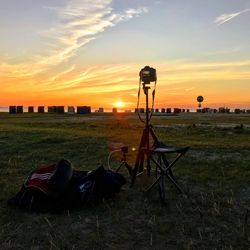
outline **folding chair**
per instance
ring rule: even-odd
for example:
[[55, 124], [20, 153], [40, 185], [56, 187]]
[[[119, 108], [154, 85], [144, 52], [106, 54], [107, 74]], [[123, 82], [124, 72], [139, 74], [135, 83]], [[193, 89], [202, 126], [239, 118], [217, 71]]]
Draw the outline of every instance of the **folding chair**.
[[[157, 183], [159, 187], [159, 192], [161, 201], [164, 203], [166, 198], [165, 189], [165, 179], [168, 179], [177, 189], [180, 193], [184, 193], [184, 192], [178, 183], [172, 171], [173, 166], [174, 166], [181, 157], [184, 156], [187, 151], [188, 151], [189, 147], [180, 148], [176, 148], [171, 146], [168, 146], [162, 143], [157, 141], [152, 147], [150, 151], [150, 161], [154, 163], [156, 167], [155, 171], [156, 175], [156, 180], [147, 188], [146, 192], [149, 192]], [[168, 161], [168, 155], [169, 155], [172, 154], [176, 157], [170, 161], [169, 159]]]

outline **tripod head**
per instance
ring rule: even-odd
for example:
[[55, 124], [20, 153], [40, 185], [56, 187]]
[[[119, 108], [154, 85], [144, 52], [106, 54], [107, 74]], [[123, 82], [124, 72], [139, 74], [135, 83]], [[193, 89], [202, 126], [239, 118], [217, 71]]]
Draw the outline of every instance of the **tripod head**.
[[151, 86], [147, 85], [151, 83], [147, 83], [143, 82], [142, 85], [143, 83], [143, 88], [145, 96], [146, 95], [148, 95], [148, 90], [151, 88], [149, 87]]

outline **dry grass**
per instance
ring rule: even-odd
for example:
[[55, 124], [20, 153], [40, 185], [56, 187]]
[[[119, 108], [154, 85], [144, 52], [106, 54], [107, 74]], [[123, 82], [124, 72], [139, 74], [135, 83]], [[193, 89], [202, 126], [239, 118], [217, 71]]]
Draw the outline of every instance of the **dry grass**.
[[[137, 178], [135, 186], [131, 190], [127, 185], [115, 200], [105, 202], [97, 207], [85, 207], [79, 210], [65, 211], [60, 214], [37, 214], [10, 208], [6, 204], [7, 199], [16, 193], [29, 172], [41, 164], [54, 162], [63, 157], [69, 159], [77, 169], [93, 169], [102, 164], [106, 165], [110, 142], [127, 144], [130, 149], [138, 145], [143, 126], [134, 115], [92, 115], [88, 116], [68, 115], [30, 114], [16, 115], [0, 114], [0, 137], [1, 153], [0, 166], [1, 170], [0, 185], [1, 190], [0, 195], [0, 249], [155, 249], [249, 249], [250, 239], [250, 172], [249, 168], [250, 156], [250, 115], [189, 114], [176, 116], [157, 116], [152, 119], [158, 137], [166, 143], [178, 146], [192, 146], [190, 150], [174, 169], [179, 181], [187, 195], [181, 195], [171, 185], [167, 183], [167, 205], [161, 205], [156, 188], [146, 195], [144, 189], [155, 178], [144, 175]], [[112, 165], [119, 165], [120, 154], [112, 158]], [[131, 165], [134, 161], [136, 154], [131, 151], [128, 158]]]

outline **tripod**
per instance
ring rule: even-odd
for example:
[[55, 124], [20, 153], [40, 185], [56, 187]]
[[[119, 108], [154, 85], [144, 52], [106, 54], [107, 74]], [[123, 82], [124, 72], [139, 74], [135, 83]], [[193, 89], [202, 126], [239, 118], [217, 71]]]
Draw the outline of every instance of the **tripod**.
[[123, 166], [125, 166], [128, 171], [130, 177], [131, 175], [132, 177], [132, 170], [131, 166], [127, 163], [127, 159], [126, 157], [128, 152], [128, 148], [127, 146], [123, 146], [121, 149], [122, 156], [121, 159], [121, 163], [120, 165], [116, 170], [117, 173], [122, 167]]
[[150, 136], [152, 137], [154, 144], [158, 144], [158, 140], [154, 132], [150, 123], [149, 112], [148, 98], [148, 94], [150, 87], [147, 85], [151, 83], [149, 82], [143, 82], [143, 87], [144, 93], [146, 97], [146, 118], [145, 127], [143, 130], [142, 136], [140, 142], [138, 151], [137, 155], [134, 169], [132, 175], [131, 186], [133, 186], [137, 175], [138, 173], [142, 173], [144, 169], [144, 161], [146, 157], [146, 162], [147, 174], [150, 175], [151, 168], [150, 165], [150, 159], [151, 155], [150, 150]]
[[[138, 99], [137, 110], [140, 120], [144, 122], [141, 118], [139, 112], [139, 103], [141, 83], [142, 81], [144, 93], [146, 97], [146, 119], [145, 124], [139, 146], [134, 168], [132, 172], [131, 181], [131, 187], [134, 185], [136, 177], [144, 171], [144, 163], [146, 159], [146, 163], [147, 175], [150, 175], [151, 169], [150, 163], [153, 162], [156, 167], [156, 180], [152, 184], [146, 191], [150, 191], [158, 183], [160, 197], [162, 202], [165, 202], [165, 179], [168, 179], [176, 188], [180, 193], [184, 193], [182, 189], [178, 184], [177, 180], [173, 174], [172, 169], [178, 160], [188, 151], [189, 147], [181, 148], [177, 148], [170, 146], [166, 145], [158, 140], [156, 136], [150, 123], [151, 116], [149, 116], [149, 96], [150, 82], [155, 82], [156, 87], [156, 73], [155, 69], [145, 66], [140, 72], [140, 81], [138, 95]], [[170, 154], [174, 154], [176, 158], [172, 158], [169, 162], [166, 155]], [[154, 101], [155, 88], [152, 92], [152, 105]], [[150, 146], [150, 142], [153, 142], [152, 146]]]

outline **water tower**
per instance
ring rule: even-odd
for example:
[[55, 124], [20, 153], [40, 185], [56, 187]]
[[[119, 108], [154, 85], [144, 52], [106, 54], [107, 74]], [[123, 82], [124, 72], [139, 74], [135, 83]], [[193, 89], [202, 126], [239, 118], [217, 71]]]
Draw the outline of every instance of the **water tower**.
[[199, 102], [198, 107], [201, 108], [201, 103], [202, 103], [204, 99], [203, 96], [198, 96], [197, 99], [198, 104]]

